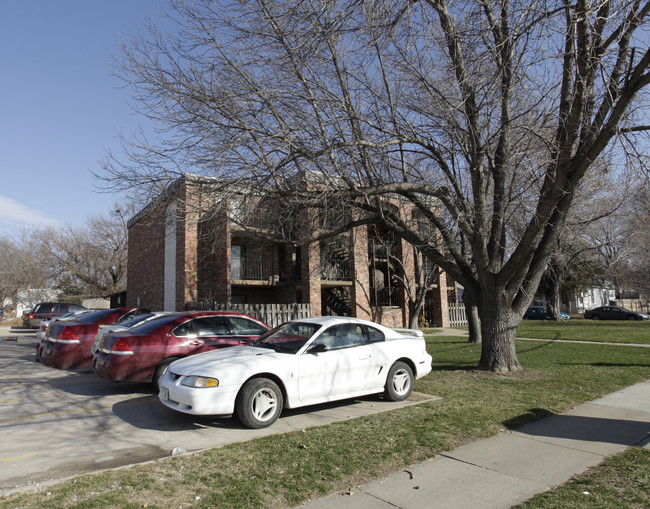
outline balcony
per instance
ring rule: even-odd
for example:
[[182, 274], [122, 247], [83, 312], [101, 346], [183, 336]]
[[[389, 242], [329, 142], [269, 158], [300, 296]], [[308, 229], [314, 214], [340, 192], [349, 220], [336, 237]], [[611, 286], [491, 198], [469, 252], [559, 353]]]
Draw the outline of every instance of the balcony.
[[326, 258], [321, 260], [321, 279], [325, 281], [351, 281], [351, 263], [349, 259], [331, 258]]
[[372, 260], [386, 260], [392, 258], [397, 257], [399, 253], [397, 246], [393, 244], [386, 244], [371, 242], [369, 245], [369, 258]]
[[385, 287], [380, 289], [371, 288], [371, 305], [378, 307], [392, 307], [401, 305], [400, 289], [396, 287]]
[[273, 272], [273, 265], [271, 261], [264, 259], [232, 258], [231, 267], [231, 279], [234, 281], [255, 281], [274, 282], [280, 278]]

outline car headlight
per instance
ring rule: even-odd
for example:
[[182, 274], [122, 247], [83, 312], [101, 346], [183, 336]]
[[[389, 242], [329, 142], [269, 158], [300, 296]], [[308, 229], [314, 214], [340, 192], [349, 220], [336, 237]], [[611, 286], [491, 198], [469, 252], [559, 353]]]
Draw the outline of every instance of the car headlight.
[[188, 376], [181, 381], [181, 385], [198, 388], [211, 387], [218, 387], [219, 383], [217, 379], [208, 377], [196, 376]]

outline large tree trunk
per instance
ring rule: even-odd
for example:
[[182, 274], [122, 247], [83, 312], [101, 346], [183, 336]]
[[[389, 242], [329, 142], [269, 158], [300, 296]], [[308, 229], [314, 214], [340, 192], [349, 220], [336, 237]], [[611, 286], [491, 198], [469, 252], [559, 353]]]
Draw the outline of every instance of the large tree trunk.
[[468, 342], [478, 344], [482, 342], [481, 323], [479, 316], [478, 309], [476, 305], [469, 302], [465, 302], [465, 306], [466, 314], [468, 322], [469, 336]]
[[521, 317], [513, 311], [511, 305], [498, 299], [485, 298], [479, 308], [479, 314], [481, 322], [482, 342], [482, 353], [479, 365], [480, 369], [503, 373], [520, 370], [521, 366], [517, 358], [515, 347], [515, 335]]
[[409, 328], [414, 329], [419, 329], [419, 318], [420, 310], [417, 305], [417, 302], [411, 301], [408, 302], [409, 314]]
[[562, 320], [561, 314], [560, 287], [560, 283], [557, 279], [553, 278], [546, 283], [545, 290], [547, 313], [547, 319], [558, 321]]

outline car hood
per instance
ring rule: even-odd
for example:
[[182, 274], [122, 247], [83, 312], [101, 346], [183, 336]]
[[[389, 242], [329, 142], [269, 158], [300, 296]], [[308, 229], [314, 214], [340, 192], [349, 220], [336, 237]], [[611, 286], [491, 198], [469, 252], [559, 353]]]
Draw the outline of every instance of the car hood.
[[219, 349], [190, 356], [173, 362], [170, 366], [170, 371], [177, 375], [195, 375], [208, 376], [213, 375], [216, 369], [222, 372], [226, 369], [233, 368], [238, 368], [244, 370], [249, 369], [263, 359], [267, 361], [281, 356], [285, 357], [290, 354], [279, 354], [273, 350], [264, 348], [248, 346], [235, 346], [226, 348]]

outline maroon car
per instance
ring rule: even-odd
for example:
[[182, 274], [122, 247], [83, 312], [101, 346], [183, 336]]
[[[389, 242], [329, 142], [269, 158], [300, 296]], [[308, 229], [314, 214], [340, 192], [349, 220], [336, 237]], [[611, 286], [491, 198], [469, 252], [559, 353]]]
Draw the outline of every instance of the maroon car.
[[49, 366], [61, 369], [78, 369], [91, 366], [93, 360], [91, 349], [100, 326], [115, 323], [122, 319], [127, 319], [138, 312], [138, 309], [121, 307], [113, 309], [101, 310], [85, 314], [74, 320], [60, 321], [54, 322], [49, 326], [43, 339], [37, 347], [37, 359]]
[[96, 374], [106, 379], [114, 381], [156, 383], [171, 362], [180, 358], [214, 349], [238, 345], [250, 344], [258, 337], [269, 329], [267, 325], [247, 315], [235, 313], [206, 311], [167, 314], [127, 330], [110, 333], [103, 337], [94, 355], [93, 368]]

